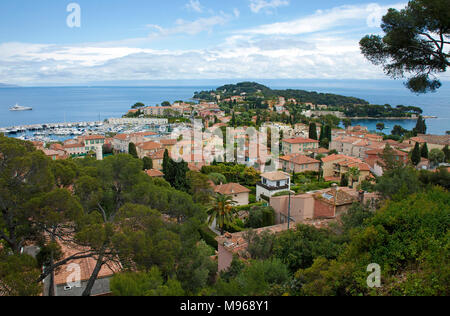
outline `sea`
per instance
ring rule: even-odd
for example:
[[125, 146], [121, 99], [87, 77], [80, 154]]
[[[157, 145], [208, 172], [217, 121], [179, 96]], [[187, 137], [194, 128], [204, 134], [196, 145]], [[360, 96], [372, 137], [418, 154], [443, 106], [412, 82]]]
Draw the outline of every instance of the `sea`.
[[[165, 101], [173, 102], [179, 100], [190, 101], [195, 91], [212, 90], [224, 84], [235, 83], [243, 80], [213, 80], [199, 82], [193, 81], [188, 83], [166, 82], [162, 85], [154, 84], [124, 85], [96, 86], [49, 87], [6, 87], [0, 88], [0, 127], [9, 127], [23, 125], [54, 123], [101, 121], [107, 118], [120, 117], [124, 114], [137, 102], [141, 102], [149, 106], [160, 104]], [[316, 80], [303, 79], [299, 80], [252, 80], [276, 89], [300, 89], [325, 93], [331, 93], [362, 98], [373, 104], [384, 104], [412, 106], [418, 106], [424, 110], [424, 115], [437, 116], [437, 119], [427, 119], [428, 133], [437, 134], [444, 134], [450, 130], [450, 82], [444, 82], [442, 87], [438, 92], [422, 95], [413, 94], [403, 86], [402, 82], [390, 80]], [[384, 122], [386, 127], [385, 133], [389, 133], [396, 124], [410, 130], [415, 127], [416, 121], [412, 120], [357, 120], [352, 123], [367, 126], [370, 130], [375, 131], [377, 123]], [[17, 103], [22, 106], [32, 107], [34, 111], [18, 112], [12, 112], [8, 109]]]

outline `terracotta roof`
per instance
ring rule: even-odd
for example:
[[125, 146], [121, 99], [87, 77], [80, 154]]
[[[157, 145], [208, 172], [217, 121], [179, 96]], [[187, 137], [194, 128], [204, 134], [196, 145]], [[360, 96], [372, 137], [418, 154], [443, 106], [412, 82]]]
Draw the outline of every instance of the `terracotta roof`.
[[153, 177], [163, 177], [164, 175], [161, 171], [154, 169], [150, 169], [152, 170], [147, 170], [145, 171], [148, 176]]
[[237, 183], [230, 183], [226, 184], [217, 186], [216, 185], [215, 192], [223, 195], [230, 195], [244, 193], [248, 193], [252, 191], [249, 189]]
[[159, 141], [162, 145], [167, 146], [175, 145], [177, 142], [177, 140], [175, 139], [163, 139], [159, 140]]
[[271, 181], [276, 181], [285, 180], [290, 178], [290, 174], [284, 172], [278, 171], [274, 171], [276, 172], [270, 172], [262, 174], [260, 176]]
[[330, 152], [330, 150], [329, 150], [321, 147], [317, 149], [310, 149], [306, 150], [306, 152], [310, 152], [320, 154], [326, 154]]
[[124, 134], [118, 134], [114, 136], [114, 139], [123, 140], [127, 140], [129, 136], [130, 135]]
[[76, 148], [85, 147], [85, 145], [81, 143], [78, 143], [74, 144], [70, 144], [64, 145], [64, 148], [68, 149], [69, 148]]
[[150, 153], [150, 158], [154, 159], [155, 160], [159, 160], [164, 158], [165, 149], [161, 149], [157, 151], [151, 154]]
[[333, 154], [335, 155], [331, 155], [327, 157], [322, 158], [322, 162], [330, 162], [338, 160], [347, 158], [347, 156], [338, 154]]
[[43, 151], [46, 156], [55, 156], [59, 155], [59, 152], [54, 150], [46, 149], [43, 150]]
[[158, 135], [157, 133], [149, 131], [147, 131], [143, 132], [133, 133], [132, 136], [153, 136]]
[[298, 154], [291, 154], [281, 157], [280, 159], [285, 161], [292, 162], [299, 165], [308, 164], [321, 163], [317, 160], [304, 155]]
[[54, 143], [50, 145], [50, 149], [55, 150], [64, 150], [64, 148], [61, 144], [57, 143]]
[[[344, 205], [351, 204], [357, 200], [355, 197], [344, 191], [339, 189], [338, 190], [332, 189], [322, 193], [318, 193], [314, 195], [314, 198], [325, 202], [326, 203], [338, 206]], [[336, 201], [335, 199], [336, 196]]]
[[87, 136], [82, 137], [86, 140], [94, 140], [101, 139], [105, 139], [105, 137], [100, 135], [90, 135], [88, 136]]
[[[382, 155], [384, 151], [383, 149], [373, 149], [375, 150], [370, 150], [365, 153], [368, 155]], [[392, 148], [394, 155], [401, 156], [408, 156], [408, 154], [399, 150]]]
[[[85, 258], [83, 259], [75, 260], [71, 261], [65, 265], [61, 266], [55, 274], [55, 284], [58, 285], [67, 284], [67, 281], [70, 280], [70, 276], [73, 274], [73, 270], [67, 268], [71, 264], [79, 264], [81, 276], [80, 281], [87, 281], [90, 277], [94, 269], [97, 261], [93, 258]], [[121, 271], [121, 266], [114, 262], [109, 262], [103, 266], [98, 275], [98, 279], [109, 277]], [[75, 248], [65, 244], [61, 242], [58, 242], [60, 245], [65, 258], [86, 250], [86, 249]]]
[[291, 144], [295, 144], [312, 143], [319, 143], [319, 141], [307, 138], [297, 137], [299, 138], [285, 139], [282, 141]]
[[425, 142], [432, 144], [444, 145], [450, 145], [450, 135], [419, 135], [418, 139], [419, 138]]
[[154, 150], [159, 149], [163, 146], [161, 144], [156, 142], [150, 141], [148, 142], [140, 143], [137, 145], [136, 146], [140, 148], [142, 150]]

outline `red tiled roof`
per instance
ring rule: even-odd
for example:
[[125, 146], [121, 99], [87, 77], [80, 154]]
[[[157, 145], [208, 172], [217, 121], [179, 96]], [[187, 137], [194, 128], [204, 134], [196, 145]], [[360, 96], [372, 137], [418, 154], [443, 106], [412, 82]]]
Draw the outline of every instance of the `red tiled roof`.
[[151, 177], [163, 177], [164, 175], [161, 171], [154, 169], [150, 169], [152, 170], [146, 170], [146, 174]]
[[331, 155], [327, 157], [322, 158], [322, 162], [328, 162], [337, 161], [335, 160], [344, 159], [348, 157], [344, 155], [334, 154], [335, 155]]
[[123, 140], [127, 140], [129, 136], [130, 135], [124, 134], [118, 134], [114, 136], [114, 139]]
[[249, 189], [237, 183], [227, 183], [229, 184], [220, 185], [215, 188], [215, 192], [224, 195], [230, 195], [244, 193], [248, 193], [252, 191]]
[[142, 150], [153, 150], [160, 149], [162, 145], [159, 143], [151, 141], [143, 143], [140, 143], [136, 146], [138, 147]]
[[295, 144], [312, 143], [319, 143], [319, 141], [307, 138], [297, 137], [299, 138], [285, 139], [282, 141], [291, 144]]
[[167, 146], [174, 145], [178, 142], [177, 141], [176, 139], [161, 139], [159, 142], [163, 145]]
[[83, 138], [86, 140], [94, 140], [101, 139], [105, 139], [105, 137], [100, 135], [91, 135], [89, 136], [84, 136]]
[[304, 155], [296, 154], [290, 154], [292, 155], [287, 155], [280, 158], [280, 159], [285, 161], [292, 162], [299, 165], [308, 164], [319, 163], [319, 161], [317, 160]]
[[158, 160], [163, 159], [164, 157], [165, 150], [163, 149], [161, 149], [151, 154], [150, 157], [151, 159]]
[[78, 143], [74, 144], [70, 144], [64, 145], [65, 150], [66, 149], [71, 148], [80, 148], [85, 146], [85, 145], [81, 143]]

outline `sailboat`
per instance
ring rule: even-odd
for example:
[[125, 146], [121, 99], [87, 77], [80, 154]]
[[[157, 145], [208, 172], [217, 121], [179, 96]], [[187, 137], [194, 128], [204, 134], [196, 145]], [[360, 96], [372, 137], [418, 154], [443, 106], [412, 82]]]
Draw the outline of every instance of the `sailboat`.
[[17, 104], [16, 105], [10, 108], [9, 110], [12, 111], [29, 111], [34, 110], [30, 107], [27, 107], [21, 106]]

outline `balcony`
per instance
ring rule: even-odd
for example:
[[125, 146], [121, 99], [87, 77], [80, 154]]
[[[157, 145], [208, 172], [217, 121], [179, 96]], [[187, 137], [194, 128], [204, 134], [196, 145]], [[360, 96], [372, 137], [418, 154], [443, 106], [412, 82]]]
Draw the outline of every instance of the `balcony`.
[[266, 185], [261, 182], [258, 182], [257, 185], [267, 190], [271, 191], [288, 190], [289, 190], [289, 185], [274, 187], [275, 186], [270, 186]]

